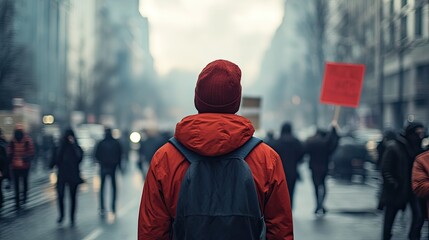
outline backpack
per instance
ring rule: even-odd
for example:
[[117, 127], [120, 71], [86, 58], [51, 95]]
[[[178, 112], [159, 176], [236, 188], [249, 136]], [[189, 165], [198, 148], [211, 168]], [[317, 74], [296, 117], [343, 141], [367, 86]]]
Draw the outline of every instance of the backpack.
[[203, 156], [189, 150], [173, 137], [169, 140], [185, 157], [191, 163], [182, 181], [176, 209], [176, 217], [173, 222], [172, 236], [174, 240], [191, 239], [216, 239], [229, 240], [244, 239], [248, 240], [257, 239], [265, 239], [265, 223], [261, 212], [253, 176], [250, 168], [244, 159], [262, 140], [254, 137], [237, 150], [222, 156], [211, 157]]

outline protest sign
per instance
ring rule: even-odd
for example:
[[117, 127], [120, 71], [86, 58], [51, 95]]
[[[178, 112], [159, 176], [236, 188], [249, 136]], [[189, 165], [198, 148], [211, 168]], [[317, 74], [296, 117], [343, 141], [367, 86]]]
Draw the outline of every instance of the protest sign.
[[364, 75], [365, 65], [361, 64], [335, 63], [329, 62], [325, 66], [325, 72], [321, 91], [320, 102], [326, 104], [330, 104], [356, 108], [359, 104], [363, 82]]

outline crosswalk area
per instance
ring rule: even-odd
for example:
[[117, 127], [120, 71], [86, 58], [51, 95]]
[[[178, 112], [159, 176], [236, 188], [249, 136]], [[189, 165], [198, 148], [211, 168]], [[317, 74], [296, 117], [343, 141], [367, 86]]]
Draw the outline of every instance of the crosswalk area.
[[[14, 197], [15, 197], [13, 182], [4, 181], [3, 186], [4, 201], [3, 206], [0, 210], [0, 221], [15, 217], [19, 212], [31, 209], [46, 203], [56, 201], [56, 195], [55, 187], [56, 179], [56, 175], [55, 170], [49, 170], [39, 165], [35, 165], [30, 169], [29, 178], [28, 193], [26, 203], [22, 205], [20, 209], [16, 209]], [[91, 158], [85, 158], [81, 165], [81, 176], [87, 181], [93, 178], [98, 172], [98, 165], [94, 164]], [[20, 189], [22, 190], [22, 185]]]

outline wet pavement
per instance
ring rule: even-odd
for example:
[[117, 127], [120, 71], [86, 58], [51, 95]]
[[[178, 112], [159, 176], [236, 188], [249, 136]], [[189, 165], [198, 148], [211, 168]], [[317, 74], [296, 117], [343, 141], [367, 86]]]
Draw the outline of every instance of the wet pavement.
[[[118, 174], [118, 208], [116, 216], [109, 213], [103, 218], [98, 215], [98, 201], [99, 179], [97, 175], [97, 166], [92, 164], [90, 160], [85, 160], [82, 169], [86, 183], [80, 186], [80, 190], [78, 194], [78, 207], [75, 227], [71, 226], [66, 212], [65, 220], [61, 226], [56, 223], [57, 215], [57, 209], [55, 191], [52, 176], [42, 170], [39, 174], [33, 174], [28, 203], [19, 211], [14, 210], [12, 199], [8, 199], [4, 208], [0, 213], [0, 239], [15, 240], [52, 240], [56, 239], [73, 240], [77, 239], [88, 240], [102, 239], [111, 240], [132, 240], [137, 239], [137, 221], [139, 204], [143, 183], [140, 173], [135, 167], [135, 163], [131, 162], [126, 174]], [[377, 210], [377, 184], [369, 184], [347, 183], [331, 179], [328, 180], [328, 192], [326, 204], [328, 212], [323, 216], [314, 216], [314, 199], [310, 176], [306, 164], [300, 169], [303, 180], [297, 183], [295, 197], [294, 216], [295, 239], [312, 240], [376, 240], [381, 239], [382, 220], [383, 213]], [[393, 230], [394, 240], [406, 239], [409, 222], [409, 210], [398, 216]], [[425, 223], [422, 239], [427, 239], [427, 223]], [[109, 205], [109, 187], [107, 187], [106, 207]], [[66, 210], [69, 204], [66, 200]]]

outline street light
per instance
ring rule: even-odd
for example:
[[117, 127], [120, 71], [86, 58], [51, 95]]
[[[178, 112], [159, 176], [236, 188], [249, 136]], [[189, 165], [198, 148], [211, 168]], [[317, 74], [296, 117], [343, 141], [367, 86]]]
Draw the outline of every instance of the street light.
[[54, 123], [55, 119], [53, 115], [44, 115], [42, 119], [43, 124], [48, 125], [52, 125]]

